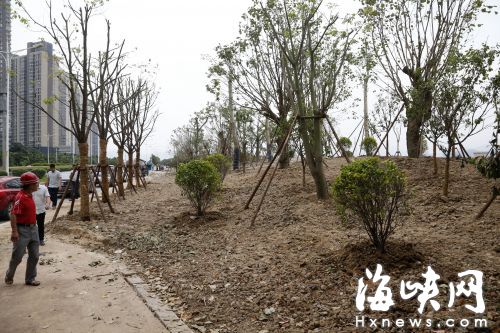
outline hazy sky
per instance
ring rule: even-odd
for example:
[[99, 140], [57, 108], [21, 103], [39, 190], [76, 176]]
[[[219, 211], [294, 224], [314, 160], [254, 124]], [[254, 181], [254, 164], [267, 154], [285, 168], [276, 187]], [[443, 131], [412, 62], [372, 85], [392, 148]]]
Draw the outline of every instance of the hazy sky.
[[[237, 36], [240, 17], [250, 5], [251, 0], [186, 0], [182, 1], [164, 0], [110, 0], [101, 11], [102, 15], [95, 17], [90, 39], [94, 48], [103, 48], [105, 40], [105, 31], [102, 23], [106, 17], [112, 22], [112, 40], [125, 39], [128, 51], [137, 48], [130, 62], [144, 63], [151, 59], [152, 63], [157, 64], [156, 82], [161, 91], [157, 105], [162, 114], [153, 133], [142, 149], [144, 159], [148, 159], [152, 152], [164, 158], [169, 154], [169, 142], [172, 131], [187, 122], [191, 114], [202, 109], [213, 97], [206, 91], [208, 62], [202, 59], [204, 55], [212, 55], [215, 47], [220, 43], [228, 43]], [[46, 36], [33, 26], [27, 27], [17, 22], [13, 22], [12, 37], [12, 50], [24, 49], [27, 42], [36, 41]], [[500, 43], [500, 31], [497, 17], [480, 18], [484, 25], [477, 34], [477, 40], [487, 40], [491, 43]], [[39, 19], [47, 19], [48, 11], [42, 0], [23, 0], [25, 7]], [[338, 124], [341, 135], [348, 135], [355, 122], [347, 121]], [[477, 148], [483, 146], [491, 131], [487, 135], [471, 140], [469, 147]], [[343, 10], [355, 7], [354, 1], [339, 1]], [[64, 0], [53, 0], [60, 7]], [[491, 0], [491, 4], [500, 4], [500, 0]], [[111, 149], [110, 155], [115, 155], [115, 149]], [[401, 147], [406, 146], [402, 140]]]

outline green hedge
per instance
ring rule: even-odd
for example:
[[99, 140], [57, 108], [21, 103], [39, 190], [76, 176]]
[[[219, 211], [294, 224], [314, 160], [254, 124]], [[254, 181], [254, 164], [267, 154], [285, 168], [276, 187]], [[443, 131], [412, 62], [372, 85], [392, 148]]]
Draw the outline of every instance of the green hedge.
[[0, 171], [0, 176], [7, 176], [7, 173], [5, 171], [1, 170]]
[[25, 167], [21, 168], [15, 168], [11, 169], [11, 174], [14, 176], [20, 176], [24, 173], [29, 171], [34, 173], [40, 178], [44, 177], [46, 174], [48, 170], [47, 168], [43, 167], [33, 167], [31, 168]]

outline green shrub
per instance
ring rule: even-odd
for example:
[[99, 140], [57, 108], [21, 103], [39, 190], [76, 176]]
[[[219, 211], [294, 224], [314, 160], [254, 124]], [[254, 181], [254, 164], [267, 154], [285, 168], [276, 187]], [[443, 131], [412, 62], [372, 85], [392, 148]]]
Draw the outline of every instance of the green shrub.
[[339, 140], [338, 145], [344, 148], [344, 150], [348, 150], [350, 149], [352, 145], [352, 141], [347, 137], [340, 137]]
[[[340, 137], [337, 145], [338, 149], [343, 148], [347, 156], [352, 156], [352, 153], [348, 150], [350, 149], [352, 145], [352, 141], [347, 137]], [[342, 154], [343, 156], [343, 153]]]
[[205, 157], [205, 160], [212, 164], [219, 172], [221, 177], [222, 182], [225, 178], [225, 177], [231, 166], [231, 160], [226, 156], [222, 154], [218, 153], [214, 154], [212, 154]]
[[205, 211], [209, 204], [215, 193], [221, 189], [221, 177], [219, 173], [212, 163], [204, 160], [194, 160], [187, 163], [180, 164], [177, 170], [175, 181], [178, 186], [180, 186], [184, 193], [197, 211], [197, 215], [200, 216], [204, 215]]
[[11, 169], [11, 174], [14, 176], [20, 176], [24, 173], [29, 171], [35, 173], [39, 178], [43, 178], [46, 174], [48, 170], [48, 168], [42, 167], [17, 167]]
[[7, 174], [4, 170], [0, 170], [0, 176], [7, 176]]
[[372, 137], [366, 137], [361, 143], [362, 147], [366, 153], [367, 156], [372, 156], [377, 147], [377, 143], [375, 139]]
[[386, 240], [401, 222], [401, 215], [407, 214], [407, 202], [406, 181], [403, 172], [391, 161], [382, 162], [379, 158], [372, 157], [356, 161], [341, 168], [341, 172], [332, 186], [332, 195], [337, 205], [338, 210], [344, 220], [349, 219], [356, 219], [368, 234], [371, 241], [379, 252], [385, 252]]

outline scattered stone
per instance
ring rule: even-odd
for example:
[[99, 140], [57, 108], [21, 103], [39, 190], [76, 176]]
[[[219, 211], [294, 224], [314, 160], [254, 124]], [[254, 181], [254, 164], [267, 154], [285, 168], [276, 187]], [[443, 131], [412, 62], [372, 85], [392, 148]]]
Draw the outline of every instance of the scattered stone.
[[269, 316], [275, 313], [276, 311], [277, 310], [273, 307], [268, 307], [270, 308], [265, 308], [264, 310], [264, 314], [268, 315]]

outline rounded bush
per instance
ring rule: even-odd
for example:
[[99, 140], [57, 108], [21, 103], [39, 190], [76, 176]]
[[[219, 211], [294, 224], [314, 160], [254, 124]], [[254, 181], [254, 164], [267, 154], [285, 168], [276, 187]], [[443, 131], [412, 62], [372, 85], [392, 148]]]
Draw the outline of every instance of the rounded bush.
[[231, 166], [231, 160], [226, 156], [222, 154], [218, 153], [214, 154], [212, 154], [205, 157], [205, 160], [212, 164], [218, 171], [220, 174], [222, 182], [223, 181], [225, 177]]
[[344, 148], [344, 150], [348, 150], [350, 149], [352, 145], [352, 141], [347, 137], [340, 137], [339, 140], [338, 145]]
[[366, 153], [367, 156], [372, 156], [377, 147], [377, 143], [375, 139], [372, 137], [367, 137], [361, 142], [362, 147]]
[[205, 160], [193, 160], [187, 163], [180, 164], [177, 170], [175, 181], [178, 186], [180, 186], [183, 192], [188, 198], [196, 210], [198, 216], [203, 216], [215, 193], [221, 189], [222, 180], [220, 175], [216, 168], [209, 162]]
[[332, 185], [332, 195], [337, 205], [338, 210], [344, 220], [348, 219], [354, 219], [359, 222], [368, 235], [373, 244], [379, 252], [385, 252], [386, 239], [393, 233], [400, 221], [400, 217], [407, 212], [407, 202], [406, 181], [403, 172], [391, 161], [382, 162], [379, 158], [373, 157], [355, 161], [341, 168], [340, 174]]

